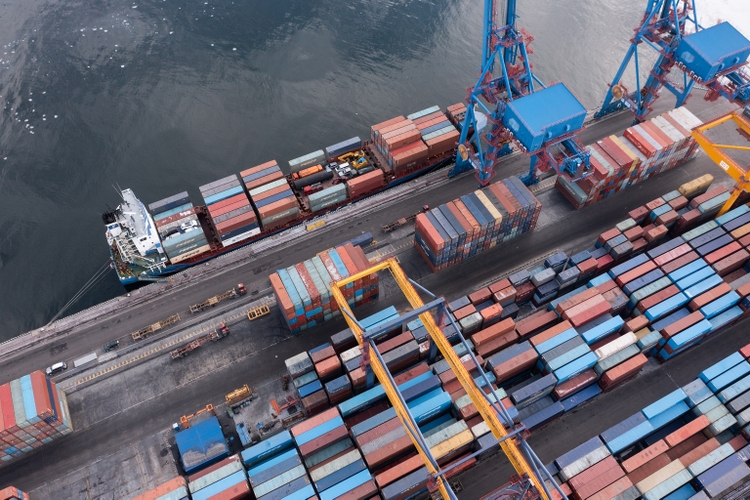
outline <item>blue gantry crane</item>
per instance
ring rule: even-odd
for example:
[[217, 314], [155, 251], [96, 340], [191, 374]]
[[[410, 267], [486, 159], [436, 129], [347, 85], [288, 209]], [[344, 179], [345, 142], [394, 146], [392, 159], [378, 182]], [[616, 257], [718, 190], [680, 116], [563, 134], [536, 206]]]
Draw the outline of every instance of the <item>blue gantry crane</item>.
[[[528, 46], [533, 39], [528, 33], [516, 27], [516, 0], [489, 0], [485, 0], [484, 7], [482, 61], [481, 72], [476, 84], [468, 91], [466, 116], [462, 125], [455, 167], [448, 173], [451, 177], [474, 168], [480, 185], [486, 186], [493, 177], [495, 165], [499, 158], [510, 153], [512, 142], [530, 157], [530, 171], [521, 179], [528, 185], [538, 181], [539, 174], [554, 169], [557, 173], [564, 172], [574, 179], [587, 175], [590, 169], [588, 153], [575, 135], [583, 126], [587, 111], [562, 82], [548, 87], [533, 74], [528, 56], [530, 52]], [[498, 6], [505, 10], [498, 15]], [[498, 17], [504, 24], [498, 25]]]
[[[705, 28], [698, 23], [694, 0], [648, 0], [641, 25], [636, 28], [629, 48], [608, 90], [601, 108], [595, 115], [597, 119], [624, 108], [631, 109], [637, 122], [644, 121], [663, 87], [676, 96], [676, 108], [684, 104], [696, 83], [707, 88], [706, 100], [713, 101], [722, 96], [742, 106], [750, 105], [750, 73], [745, 66], [750, 55], [750, 41], [729, 23], [724, 22]], [[643, 87], [641, 81], [639, 50], [641, 45], [654, 50], [658, 55]], [[635, 90], [631, 92], [621, 81], [632, 61], [635, 74]]]

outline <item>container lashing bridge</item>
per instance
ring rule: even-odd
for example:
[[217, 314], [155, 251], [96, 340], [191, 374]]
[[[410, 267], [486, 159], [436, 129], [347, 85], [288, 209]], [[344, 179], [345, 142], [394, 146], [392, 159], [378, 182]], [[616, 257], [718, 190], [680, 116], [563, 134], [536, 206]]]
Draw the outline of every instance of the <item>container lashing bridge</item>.
[[[373, 385], [375, 376], [382, 386], [397, 415], [417, 450], [432, 478], [431, 491], [438, 492], [444, 500], [457, 499], [446, 478], [448, 474], [479, 453], [474, 453], [446, 467], [441, 467], [431, 451], [414, 417], [397, 387], [374, 342], [388, 332], [419, 317], [431, 337], [429, 356], [433, 359], [440, 352], [473, 402], [517, 473], [543, 500], [552, 498], [545, 480], [555, 487], [561, 498], [568, 499], [525, 440], [526, 429], [521, 425], [516, 426], [496, 391], [492, 391], [493, 399], [479, 388], [456, 354], [438, 324], [443, 323], [452, 325], [481, 375], [486, 386], [492, 388], [490, 382], [454, 321], [447, 312], [445, 299], [434, 295], [407, 277], [393, 257], [364, 271], [332, 284], [332, 293], [348, 325], [363, 351], [362, 356], [366, 363], [369, 386]], [[389, 270], [411, 306], [413, 310], [396, 318], [365, 330], [354, 315], [341, 290], [348, 284], [371, 274]], [[425, 304], [416, 289], [429, 296], [431, 300]]]
[[[747, 60], [750, 55], [750, 41], [726, 21], [710, 27], [702, 27], [698, 22], [694, 0], [647, 0], [646, 8], [640, 25], [635, 29], [631, 44], [608, 90], [601, 108], [595, 115], [597, 119], [625, 108], [631, 109], [637, 123], [644, 121], [663, 87], [676, 97], [676, 107], [682, 106], [688, 99], [695, 84], [703, 85], [707, 90], [705, 99], [713, 102], [721, 96], [741, 106], [750, 105], [750, 71], [746, 68]], [[645, 84], [641, 87], [641, 68], [639, 58], [639, 48], [642, 44], [658, 53], [656, 60], [648, 75]], [[635, 79], [635, 91], [629, 91], [622, 80], [632, 61]]]
[[[533, 39], [526, 31], [516, 27], [516, 0], [504, 0], [504, 11], [498, 16], [498, 6], [502, 0], [485, 0], [484, 7], [481, 73], [474, 87], [468, 89], [466, 114], [461, 128], [455, 166], [449, 173], [449, 178], [474, 168], [480, 185], [485, 186], [491, 182], [498, 159], [510, 153], [512, 142], [530, 157], [529, 173], [521, 178], [528, 185], [538, 182], [540, 174], [550, 171], [566, 172], [574, 181], [590, 174], [589, 154], [576, 135], [582, 129], [586, 113], [585, 108], [561, 82], [548, 87], [534, 75], [528, 57], [531, 52], [528, 47]], [[498, 25], [498, 17], [504, 22]]]

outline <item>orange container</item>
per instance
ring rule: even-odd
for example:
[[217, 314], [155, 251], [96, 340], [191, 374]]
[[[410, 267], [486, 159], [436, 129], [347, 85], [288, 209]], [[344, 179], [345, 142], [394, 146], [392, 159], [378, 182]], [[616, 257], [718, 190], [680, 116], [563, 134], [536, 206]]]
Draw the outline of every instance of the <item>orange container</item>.
[[700, 432], [711, 424], [710, 420], [704, 415], [702, 415], [679, 429], [668, 435], [664, 439], [667, 445], [671, 448], [686, 440], [692, 436]]
[[293, 173], [292, 177], [295, 179], [299, 179], [310, 176], [323, 170], [323, 166], [319, 164], [314, 166], [304, 169], [298, 172]]

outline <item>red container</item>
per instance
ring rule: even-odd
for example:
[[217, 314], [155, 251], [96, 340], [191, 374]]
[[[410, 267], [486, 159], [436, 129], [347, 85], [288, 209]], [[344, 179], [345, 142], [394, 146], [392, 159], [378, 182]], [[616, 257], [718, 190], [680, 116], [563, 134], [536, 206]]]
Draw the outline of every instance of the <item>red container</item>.
[[512, 318], [508, 318], [502, 321], [480, 331], [476, 333], [471, 337], [474, 344], [477, 347], [487, 343], [512, 331], [516, 339], [519, 336], [514, 332], [515, 324]]
[[402, 426], [401, 421], [397, 418], [393, 418], [368, 431], [357, 436], [355, 440], [358, 446], [361, 447], [375, 439], [397, 429]]
[[664, 440], [669, 447], [672, 448], [683, 442], [692, 436], [702, 431], [711, 424], [710, 420], [704, 415], [703, 415], [692, 421], [665, 437]]
[[262, 177], [245, 183], [245, 188], [249, 191], [275, 181], [284, 177], [283, 173], [279, 170], [277, 171]]
[[704, 319], [704, 315], [699, 311], [696, 311], [665, 327], [661, 330], [661, 334], [664, 339], [668, 340], [673, 336], [682, 331], [696, 324]]
[[[634, 280], [655, 269], [656, 269], [657, 265], [654, 261], [648, 261], [643, 264], [633, 269], [618, 276], [615, 280], [618, 286], [622, 287], [626, 284]], [[689, 245], [682, 245], [688, 247], [689, 249]]]
[[374, 469], [394, 459], [399, 457], [412, 450], [413, 450], [413, 444], [409, 436], [403, 436], [381, 447], [364, 457], [370, 470]]
[[633, 484], [626, 476], [621, 478], [600, 491], [589, 497], [587, 500], [611, 500], [627, 490], [633, 486]]
[[456, 130], [451, 130], [449, 132], [434, 138], [427, 140], [425, 143], [427, 147], [429, 155], [434, 156], [455, 148], [461, 134]]
[[557, 322], [559, 319], [557, 315], [554, 311], [539, 311], [521, 320], [516, 323], [516, 330], [521, 338], [527, 337], [548, 328]]
[[467, 235], [467, 242], [473, 241], [478, 234], [478, 228], [473, 227], [470, 223], [464, 216], [458, 208], [453, 201], [444, 204], [453, 215], [465, 231]]
[[635, 376], [645, 365], [648, 360], [643, 354], [639, 354], [631, 358], [609, 370], [603, 373], [599, 381], [600, 387], [605, 391], [611, 389]]
[[[198, 207], [193, 207], [177, 214], [161, 219], [155, 222], [156, 227], [159, 228], [171, 223], [175, 222], [190, 215], [196, 214], [198, 211]], [[243, 196], [242, 194], [237, 196]]]
[[632, 242], [642, 237], [644, 233], [643, 228], [639, 226], [635, 226], [635, 227], [628, 229], [623, 234], [628, 240]]
[[624, 329], [622, 329], [626, 332], [636, 332], [649, 326], [650, 322], [645, 316], [641, 315], [642, 316], [636, 316], [632, 318], [625, 322]]
[[730, 292], [732, 289], [730, 285], [726, 283], [721, 283], [720, 285], [696, 297], [688, 303], [688, 306], [691, 311], [696, 311], [713, 301]]
[[745, 249], [741, 249], [718, 261], [711, 266], [720, 276], [724, 276], [742, 267], [750, 256], [750, 254]]
[[512, 286], [509, 280], [506, 278], [498, 281], [489, 285], [489, 289], [492, 294], [497, 293], [503, 290]]
[[335, 350], [330, 346], [329, 346], [315, 352], [308, 353], [313, 363], [318, 363], [324, 360], [336, 355]]
[[295, 319], [295, 309], [292, 301], [283, 285], [281, 280], [277, 273], [273, 272], [269, 277], [273, 291], [280, 309], [283, 311], [287, 319]]
[[371, 479], [365, 483], [350, 491], [338, 497], [337, 496], [337, 500], [365, 500], [370, 499], [373, 495], [377, 494], [377, 488], [375, 484]]
[[653, 157], [657, 152], [656, 148], [641, 134], [637, 128], [633, 127], [630, 127], [624, 131], [624, 137], [637, 149], [645, 156], [649, 158]]
[[570, 298], [560, 302], [557, 306], [556, 309], [557, 312], [562, 315], [566, 311], [586, 301], [595, 297], [600, 293], [598, 289], [594, 288], [590, 288], [583, 291]]
[[274, 166], [279, 166], [275, 160], [272, 160], [250, 168], [240, 172], [240, 177], [243, 178], [248, 176], [265, 170]]
[[651, 243], [665, 237], [668, 232], [668, 228], [665, 226], [657, 226], [645, 232], [644, 238], [647, 242]]
[[329, 402], [325, 391], [321, 390], [314, 393], [302, 399], [302, 404], [309, 418], [310, 417], [316, 415], [329, 408]]
[[396, 117], [377, 124], [371, 126], [371, 138], [374, 142], [379, 135], [381, 131], [395, 124], [405, 121], [405, 117], [401, 116]]
[[[268, 198], [291, 190], [288, 184], [284, 184], [267, 190], [253, 196], [252, 199], [256, 204]], [[290, 191], [290, 195], [292, 194]]]
[[225, 234], [229, 232], [247, 225], [257, 221], [256, 217], [254, 212], [249, 212], [222, 222], [218, 224], [216, 224], [216, 228], [219, 233]]
[[287, 211], [294, 207], [298, 206], [296, 198], [293, 196], [282, 199], [259, 208], [258, 209], [258, 214], [262, 220], [263, 219]]
[[[643, 313], [644, 312], [651, 307], [679, 293], [679, 288], [675, 285], [671, 285], [666, 288], [659, 291], [641, 300], [636, 306], [639, 311]], [[646, 316], [639, 316], [642, 317]]]
[[571, 328], [572, 326], [569, 321], [565, 320], [542, 332], [530, 338], [529, 342], [535, 347], [542, 343]]
[[422, 362], [406, 371], [394, 377], [394, 381], [396, 385], [400, 385], [407, 381], [412, 379], [429, 371], [430, 369], [426, 362]]
[[503, 311], [503, 307], [499, 304], [494, 304], [480, 311], [483, 326], [491, 325], [499, 319]]
[[517, 374], [534, 366], [538, 358], [538, 355], [535, 350], [531, 349], [495, 367], [493, 370], [496, 376], [498, 383], [508, 379]]
[[337, 408], [331, 408], [325, 412], [302, 422], [292, 427], [290, 431], [293, 437], [297, 437], [306, 432], [340, 415], [340, 414]]
[[333, 444], [349, 436], [347, 428], [343, 425], [340, 426], [321, 436], [299, 446], [300, 453], [304, 459], [305, 458], [313, 453]]
[[720, 186], [709, 189], [707, 192], [692, 199], [689, 204], [690, 207], [695, 209], [701, 204], [724, 193], [728, 191], [726, 187]]
[[516, 342], [519, 338], [518, 333], [514, 330], [512, 330], [476, 347], [476, 353], [485, 358], [489, 357], [491, 355]]
[[534, 285], [530, 281], [516, 287], [517, 294], [516, 299], [516, 303], [519, 303], [529, 299], [534, 295], [535, 289]]
[[490, 300], [492, 293], [489, 288], [490, 287], [486, 287], [478, 290], [468, 296], [469, 299], [474, 306], [478, 305], [488, 300]]
[[653, 262], [660, 267], [669, 262], [673, 260], [686, 254], [692, 250], [689, 244], [685, 243], [655, 258]]
[[698, 255], [695, 251], [691, 251], [661, 266], [660, 266], [662, 270], [666, 275], [681, 267], [685, 265], [698, 259]]
[[415, 220], [415, 228], [417, 232], [422, 238], [427, 245], [432, 250], [434, 254], [440, 254], [445, 247], [445, 243], [439, 233], [432, 225], [427, 217], [423, 214], [418, 214]]
[[375, 475], [375, 480], [377, 484], [381, 489], [386, 486], [424, 466], [424, 462], [420, 455], [410, 455], [399, 461]]
[[597, 269], [598, 265], [597, 260], [593, 258], [590, 258], [585, 261], [578, 264], [577, 266], [581, 274], [582, 275], [586, 275], [593, 272]]
[[741, 249], [741, 246], [738, 242], [734, 241], [721, 248], [704, 256], [704, 259], [707, 263], [712, 264], [720, 260]]
[[598, 295], [570, 309], [563, 314], [563, 318], [569, 320], [574, 327], [578, 327], [603, 315], [612, 311], [611, 307], [602, 295]]
[[654, 458], [668, 451], [669, 445], [662, 439], [621, 463], [622, 468], [628, 473], [630, 473], [641, 467]]
[[689, 201], [686, 197], [682, 196], [680, 196], [668, 202], [670, 206], [673, 210], [680, 210], [688, 205]]
[[718, 448], [720, 444], [716, 438], [707, 439], [703, 434], [696, 434], [667, 453], [670, 460], [679, 460], [684, 464], [691, 464]]
[[655, 457], [645, 464], [627, 475], [628, 478], [634, 485], [653, 474], [662, 468], [668, 465], [671, 461], [669, 457], [663, 453]]
[[556, 386], [553, 392], [556, 398], [559, 400], [563, 399], [575, 393], [592, 384], [596, 383], [598, 377], [596, 373], [592, 368]]
[[337, 356], [333, 356], [315, 364], [315, 369], [318, 376], [322, 382], [327, 382], [341, 375], [342, 371], [342, 367], [340, 359]]
[[387, 340], [377, 345], [378, 351], [383, 354], [402, 345], [414, 340], [413, 334], [409, 330], [403, 333]]
[[608, 241], [615, 237], [620, 235], [621, 233], [619, 229], [613, 228], [599, 235], [598, 240], [597, 240], [600, 245], [604, 245]]
[[606, 473], [611, 469], [620, 467], [615, 458], [610, 455], [568, 480], [568, 484], [574, 492], [578, 491], [588, 483], [597, 478], [597, 477]]
[[459, 321], [464, 318], [476, 312], [476, 307], [472, 303], [453, 312], [453, 315], [456, 321]]

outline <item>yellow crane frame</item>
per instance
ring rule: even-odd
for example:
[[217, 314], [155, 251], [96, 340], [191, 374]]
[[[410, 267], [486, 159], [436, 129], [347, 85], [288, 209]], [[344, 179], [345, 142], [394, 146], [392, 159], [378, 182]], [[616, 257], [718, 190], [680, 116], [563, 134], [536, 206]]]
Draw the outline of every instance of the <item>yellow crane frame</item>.
[[[536, 475], [523, 454], [514, 438], [503, 439], [509, 434], [497, 414], [462, 363], [430, 312], [424, 312], [419, 317], [446, 361], [454, 372], [496, 439], [500, 441], [501, 448], [519, 475], [528, 477], [541, 496], [542, 500], [549, 500], [541, 481]], [[357, 322], [353, 320], [354, 316], [350, 307], [341, 290], [346, 285], [376, 272], [389, 270], [413, 309], [417, 309], [425, 305], [421, 298], [399, 265], [395, 258], [390, 258], [366, 270], [334, 283], [331, 288], [332, 294], [341, 310], [345, 312], [343, 316], [361, 347], [368, 342]], [[444, 500], [451, 498], [449, 487], [435, 468], [430, 458], [421, 447], [414, 436], [417, 430], [412, 428], [408, 408], [403, 406], [396, 387], [391, 384], [389, 375], [377, 356], [370, 356], [371, 368], [384, 390], [403, 426], [413, 432], [407, 432], [431, 475], [435, 476], [438, 489]]]
[[737, 150], [750, 151], [750, 146], [739, 146], [713, 143], [705, 134], [706, 131], [733, 120], [742, 132], [750, 138], [750, 119], [743, 114], [743, 109], [738, 109], [694, 129], [691, 133], [696, 141], [714, 162], [736, 181], [730, 197], [722, 208], [718, 215], [722, 215], [728, 211], [743, 191], [750, 192], [750, 168], [743, 168], [723, 150]]

